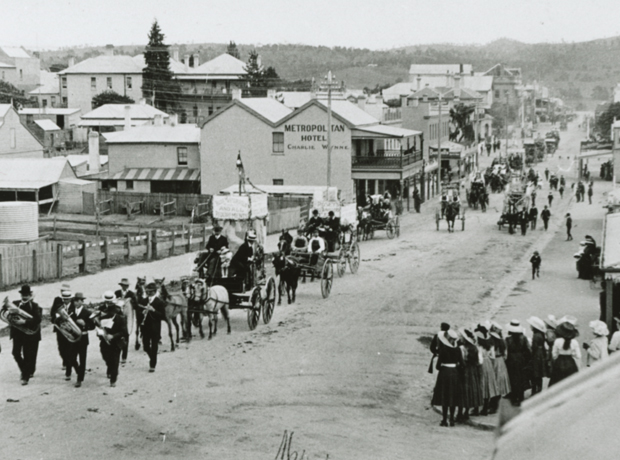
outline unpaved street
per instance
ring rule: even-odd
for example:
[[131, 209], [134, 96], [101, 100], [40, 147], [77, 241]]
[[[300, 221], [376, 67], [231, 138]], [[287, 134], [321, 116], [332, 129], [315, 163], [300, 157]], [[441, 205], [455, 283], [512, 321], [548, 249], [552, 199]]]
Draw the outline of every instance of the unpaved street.
[[[445, 319], [453, 325], [467, 325], [490, 318], [523, 275], [531, 251], [544, 245], [551, 238], [541, 231], [512, 236], [496, 227], [503, 196], [492, 194], [489, 212], [467, 210], [466, 230], [448, 234], [443, 221], [440, 232], [435, 230], [434, 205], [426, 205], [422, 214], [411, 213], [404, 216], [400, 239], [388, 240], [383, 232], [361, 246], [363, 260], [358, 274], [335, 278], [331, 298], [322, 300], [318, 282], [299, 285], [297, 304], [277, 306], [271, 324], [249, 332], [244, 312], [233, 311], [231, 336], [222, 327], [214, 340], [196, 340], [170, 354], [168, 339], [164, 339], [157, 372], [149, 374], [146, 354], [131, 350], [128, 364], [122, 368], [117, 388], [108, 388], [96, 337], [91, 337], [88, 372], [82, 389], [64, 381], [51, 329], [45, 329], [35, 377], [26, 388], [19, 385], [19, 373], [11, 355], [8, 337], [0, 338], [0, 390], [2, 458], [39, 459], [90, 458], [136, 459], [203, 458], [270, 459], [276, 456], [284, 430], [295, 432], [292, 450], [306, 451], [305, 458], [414, 459], [478, 459], [489, 455], [493, 446], [493, 434], [463, 426], [440, 428], [440, 417], [428, 407], [435, 376], [426, 372], [430, 357], [425, 341]], [[189, 273], [190, 257], [186, 255], [152, 263], [120, 268], [70, 281], [73, 289], [96, 297], [104, 290], [114, 288], [122, 276], [165, 275], [169, 280]], [[576, 154], [581, 133], [574, 129], [562, 134], [559, 155]], [[36, 300], [49, 307], [57, 285], [35, 287]]]

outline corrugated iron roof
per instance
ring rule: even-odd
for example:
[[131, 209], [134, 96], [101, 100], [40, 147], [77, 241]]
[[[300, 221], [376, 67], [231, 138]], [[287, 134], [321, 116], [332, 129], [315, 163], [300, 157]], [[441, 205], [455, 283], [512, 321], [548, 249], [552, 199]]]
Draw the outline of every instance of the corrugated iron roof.
[[56, 183], [59, 181], [67, 164], [67, 160], [64, 156], [47, 159], [0, 159], [0, 189], [35, 189]]
[[146, 104], [106, 104], [89, 112], [81, 117], [83, 120], [90, 119], [117, 119], [124, 120], [125, 116], [125, 106], [129, 106], [130, 110], [129, 114], [132, 119], [154, 119], [155, 115], [162, 115], [163, 118], [169, 118], [169, 115], [162, 111]]
[[143, 69], [139, 60], [135, 60], [134, 57], [122, 55], [109, 56], [105, 55], [87, 59], [59, 72], [59, 75], [74, 74], [94, 74], [98, 73], [113, 74], [121, 73], [122, 74], [141, 74]]
[[39, 108], [25, 108], [19, 109], [18, 113], [26, 115], [43, 115], [47, 114], [52, 115], [71, 115], [76, 113], [81, 110], [78, 108], [60, 108], [44, 107]]
[[198, 144], [200, 141], [200, 129], [194, 124], [179, 124], [175, 126], [166, 125], [160, 126], [149, 125], [133, 128], [129, 130], [103, 134], [108, 144], [135, 143], [167, 143], [171, 144], [186, 143], [193, 143]]
[[471, 64], [466, 64], [462, 65], [463, 68], [461, 72], [461, 64], [411, 64], [409, 74], [418, 74], [423, 75], [434, 74], [438, 75], [450, 73], [451, 74], [466, 73], [468, 74], [472, 72], [473, 68]]
[[0, 51], [10, 58], [30, 58], [33, 56], [31, 56], [25, 51], [23, 47], [0, 46]]
[[[362, 109], [346, 100], [337, 100], [331, 102], [332, 111], [354, 126], [373, 125], [379, 124], [379, 120], [373, 117]], [[319, 103], [327, 107], [328, 103], [326, 100], [318, 100]]]
[[292, 109], [279, 102], [272, 98], [248, 98], [239, 100], [239, 102], [257, 113], [273, 123], [278, 121], [292, 112]]
[[39, 126], [39, 127], [45, 131], [60, 131], [61, 129], [60, 127], [50, 120], [48, 119], [41, 119], [39, 120], [34, 120], [34, 123]]
[[34, 95], [41, 94], [60, 94], [59, 79], [58, 74], [42, 70], [41, 69], [40, 78], [40, 84], [42, 85], [28, 93]]
[[11, 104], [0, 104], [0, 118], [4, 118], [8, 112], [11, 108], [12, 107]]
[[237, 75], [244, 76], [248, 74], [245, 69], [246, 63], [226, 53], [208, 61], [194, 69], [189, 69], [194, 73], [212, 75]]
[[129, 168], [111, 175], [106, 179], [115, 180], [154, 181], [200, 181], [200, 169], [176, 168]]
[[372, 126], [367, 126], [356, 128], [359, 132], [360, 131], [371, 133], [378, 134], [391, 137], [400, 138], [418, 135], [422, 132], [418, 131], [391, 126], [385, 125], [374, 125]]

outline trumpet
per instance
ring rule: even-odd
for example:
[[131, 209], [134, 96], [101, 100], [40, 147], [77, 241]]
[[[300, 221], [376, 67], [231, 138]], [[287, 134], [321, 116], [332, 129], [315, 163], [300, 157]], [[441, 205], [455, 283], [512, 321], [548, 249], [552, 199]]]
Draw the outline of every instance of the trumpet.
[[74, 343], [80, 340], [82, 336], [82, 331], [80, 327], [75, 323], [69, 315], [64, 307], [62, 307], [57, 312], [58, 316], [54, 325], [63, 336], [70, 342]]
[[33, 319], [31, 315], [18, 307], [10, 304], [8, 297], [5, 297], [2, 307], [0, 310], [0, 319], [11, 326], [27, 335], [34, 335], [40, 330], [40, 324], [33, 329], [29, 328], [22, 324], [17, 324], [15, 320], [22, 319], [28, 320]]

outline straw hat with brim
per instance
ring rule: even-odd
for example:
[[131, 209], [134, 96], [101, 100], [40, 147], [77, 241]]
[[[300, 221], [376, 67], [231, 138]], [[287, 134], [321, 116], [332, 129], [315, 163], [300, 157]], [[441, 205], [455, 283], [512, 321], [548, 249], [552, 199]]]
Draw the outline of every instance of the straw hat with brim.
[[115, 296], [113, 292], [111, 291], [106, 291], [103, 295], [104, 300], [108, 301], [113, 300], [114, 300]]
[[61, 291], [70, 291], [71, 289], [70, 285], [65, 283], [61, 285]]
[[523, 329], [521, 325], [520, 326], [520, 321], [516, 320], [512, 320], [506, 327], [506, 330], [511, 333], [523, 333]]
[[479, 341], [483, 341], [487, 339], [486, 338], [485, 334], [481, 331], [476, 331], [475, 335], [477, 340]]
[[451, 343], [449, 339], [455, 340], [459, 337], [458, 336], [456, 332], [452, 330], [449, 330], [439, 334], [438, 333], [438, 337], [442, 344], [446, 345], [446, 346], [454, 348], [455, 344]]
[[545, 322], [538, 317], [534, 316], [533, 316], [526, 320], [532, 327], [538, 330], [543, 333], [546, 332], [546, 327]]
[[464, 328], [459, 331], [464, 339], [465, 340], [471, 344], [474, 345], [476, 344], [476, 340], [474, 335], [469, 329], [465, 328]]
[[609, 331], [607, 327], [606, 323], [603, 322], [599, 320], [594, 320], [589, 323], [589, 327], [592, 328], [594, 334], [598, 336], [607, 336], [609, 335]]
[[573, 316], [569, 315], [566, 315], [564, 316], [558, 320], [558, 324], [564, 323], [567, 322], [573, 325], [573, 326], [577, 326], [577, 318]]
[[555, 331], [557, 337], [561, 338], [570, 339], [576, 338], [580, 334], [577, 330], [574, 325], [568, 322], [563, 322], [558, 325]]
[[255, 233], [248, 233], [247, 238], [248, 241], [256, 241], [257, 238]]
[[495, 321], [491, 321], [491, 330], [495, 329], [501, 331], [503, 330], [502, 326], [498, 323]]
[[61, 298], [65, 299], [69, 299], [73, 297], [73, 295], [71, 291], [67, 290], [63, 290], [62, 292], [61, 290]]
[[499, 332], [495, 330], [491, 330], [489, 334], [492, 337], [501, 340], [502, 338]]
[[544, 322], [549, 328], [554, 329], [556, 328], [558, 324], [556, 319], [554, 315], [548, 315], [548, 317], [542, 321], [544, 321]]

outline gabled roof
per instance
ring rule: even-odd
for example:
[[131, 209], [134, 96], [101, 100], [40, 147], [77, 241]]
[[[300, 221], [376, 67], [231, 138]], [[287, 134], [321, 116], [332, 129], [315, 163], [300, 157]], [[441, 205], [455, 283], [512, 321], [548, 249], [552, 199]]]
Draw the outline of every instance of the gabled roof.
[[[56, 157], [47, 159], [0, 159], [0, 189], [38, 189], [58, 182], [62, 176], [67, 165], [67, 161], [65, 157]], [[70, 167], [68, 171], [73, 171]]]
[[[88, 162], [90, 156], [86, 154], [74, 154], [72, 155], [66, 155], [65, 157], [69, 162], [70, 165], [74, 168]], [[108, 163], [108, 155], [100, 155], [99, 160], [100, 158], [100, 165], [104, 165]]]
[[435, 88], [427, 87], [425, 87], [415, 92], [408, 97], [409, 98], [411, 99], [416, 98], [420, 99], [426, 97], [430, 99], [435, 99], [439, 97], [441, 93]]
[[0, 63], [0, 68], [15, 68], [15, 65], [7, 63], [1, 62]]
[[94, 74], [98, 73], [107, 74], [141, 74], [143, 69], [140, 63], [140, 60], [130, 56], [120, 55], [109, 56], [105, 55], [87, 59], [59, 72], [59, 75], [74, 74]]
[[409, 74], [430, 75], [439, 75], [464, 73], [469, 74], [471, 73], [473, 69], [471, 64], [463, 64], [461, 69], [461, 64], [412, 64], [410, 67]]
[[128, 144], [145, 143], [188, 144], [200, 144], [200, 129], [194, 124], [179, 124], [175, 126], [166, 125], [160, 126], [149, 125], [137, 127], [128, 130], [102, 134], [108, 144]]
[[22, 108], [17, 112], [21, 115], [43, 115], [47, 114], [52, 115], [71, 115], [76, 113], [81, 110], [78, 108], [64, 108], [44, 107], [39, 108]]
[[125, 116], [125, 106], [130, 106], [130, 116], [132, 120], [148, 120], [152, 119], [157, 115], [162, 115], [163, 118], [169, 118], [169, 115], [162, 111], [146, 104], [105, 104], [82, 116], [82, 120], [97, 119], [105, 119], [124, 120]]
[[[170, 70], [174, 73], [185, 73], [185, 67], [183, 63], [176, 61], [171, 56], [169, 60], [170, 64]], [[146, 63], [144, 58], [144, 54], [140, 54], [132, 57], [135, 64], [139, 67], [141, 72], [146, 66]]]
[[193, 70], [192, 73], [206, 74], [211, 75], [248, 75], [245, 69], [246, 63], [229, 54], [225, 53], [211, 60], [206, 62]]
[[282, 102], [286, 106], [293, 109], [299, 108], [311, 100], [312, 96], [311, 92], [307, 91], [293, 92], [295, 91], [285, 91], [276, 93], [276, 99]]
[[8, 112], [12, 107], [11, 104], [0, 104], [0, 118], [4, 118]]
[[456, 89], [451, 87], [450, 89], [441, 95], [446, 99], [451, 98], [449, 99], [457, 97], [462, 100], [476, 100], [484, 98], [480, 94], [472, 90], [465, 88]]
[[[332, 112], [336, 114], [348, 122], [350, 126], [358, 126], [378, 124], [380, 121], [356, 105], [346, 100], [337, 100], [331, 102]], [[326, 108], [327, 108], [328, 101], [320, 99], [316, 101], [321, 104]]]
[[237, 102], [239, 102], [269, 121], [271, 123], [275, 123], [292, 112], [290, 108], [272, 98], [252, 98], [242, 99]]
[[39, 126], [39, 127], [45, 131], [59, 131], [62, 129], [52, 121], [48, 119], [41, 119], [39, 120], [34, 120], [34, 123]]
[[10, 58], [29, 58], [33, 57], [27, 53], [23, 47], [0, 46], [0, 53], [5, 55]]

